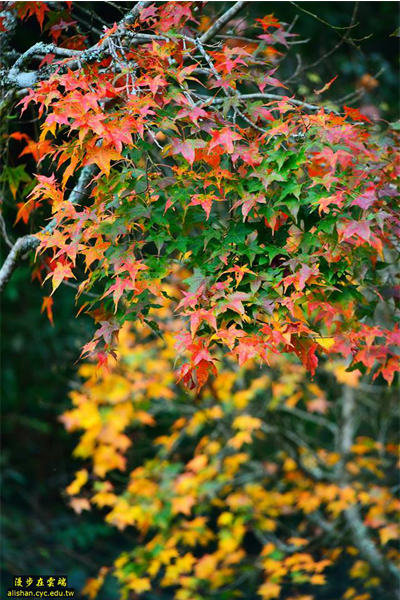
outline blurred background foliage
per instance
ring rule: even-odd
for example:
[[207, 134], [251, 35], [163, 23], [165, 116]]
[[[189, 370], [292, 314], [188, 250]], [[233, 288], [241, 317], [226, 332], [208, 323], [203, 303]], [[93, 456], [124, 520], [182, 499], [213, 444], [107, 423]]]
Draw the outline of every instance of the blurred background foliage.
[[[92, 335], [92, 321], [83, 316], [75, 320], [74, 291], [66, 286], [57, 294], [54, 310], [54, 328], [40, 311], [43, 297], [49, 290], [43, 291], [38, 281], [31, 282], [31, 268], [25, 263], [15, 273], [2, 298], [1, 315], [1, 355], [2, 359], [1, 400], [2, 431], [1, 478], [2, 507], [1, 516], [2, 562], [1, 596], [5, 595], [13, 575], [63, 573], [69, 575], [69, 585], [78, 589], [102, 566], [109, 563], [130, 544], [129, 533], [120, 534], [103, 522], [100, 512], [76, 514], [67, 506], [64, 490], [81, 464], [71, 456], [77, 438], [66, 433], [58, 417], [69, 405], [68, 393], [76, 384], [76, 369], [81, 347]], [[279, 20], [291, 23], [296, 19], [293, 31], [299, 34], [298, 40], [308, 42], [294, 45], [279, 73], [281, 80], [289, 77], [298, 69], [304, 70], [289, 88], [290, 93], [316, 100], [314, 92], [338, 74], [328, 96], [335, 101], [351, 95], [345, 102], [386, 120], [395, 121], [398, 110], [398, 39], [396, 35], [398, 12], [397, 2], [378, 2], [302, 2], [298, 5], [291, 2], [252, 2], [248, 9], [249, 21], [273, 12]], [[110, 24], [121, 18], [121, 13], [108, 2], [75, 2], [74, 11], [79, 15], [83, 10], [94, 11]], [[15, 42], [18, 51], [28, 48], [40, 37], [39, 27], [31, 19], [19, 25]], [[22, 123], [16, 113], [8, 124], [8, 132], [23, 131], [35, 139], [35, 126], [26, 115]], [[205, 14], [221, 14], [231, 2], [209, 2], [204, 10]], [[343, 30], [330, 27], [347, 27], [351, 21], [357, 3], [356, 26], [350, 30], [351, 41], [342, 41]], [[99, 596], [99, 600], [112, 600], [119, 595], [108, 583]], [[4, 210], [9, 212], [9, 223], [15, 220], [15, 203], [5, 195]], [[20, 149], [14, 141], [10, 148], [15, 165]], [[14, 238], [27, 231], [20, 223], [12, 233]], [[27, 172], [32, 172], [35, 162], [26, 155]], [[88, 34], [95, 21], [86, 16]], [[2, 261], [8, 250], [2, 239]], [[124, 11], [134, 3], [124, 2]], [[336, 51], [325, 57], [337, 45]], [[300, 64], [295, 54], [302, 56]]]

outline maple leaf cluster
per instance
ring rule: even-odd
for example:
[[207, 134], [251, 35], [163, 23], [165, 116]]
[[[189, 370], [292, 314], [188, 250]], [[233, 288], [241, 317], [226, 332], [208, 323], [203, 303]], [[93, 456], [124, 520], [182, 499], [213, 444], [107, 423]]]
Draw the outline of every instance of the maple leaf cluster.
[[[340, 354], [391, 383], [398, 364], [393, 342], [399, 333], [373, 324], [373, 306], [378, 305], [387, 282], [386, 270], [381, 277], [376, 267], [388, 261], [397, 244], [398, 217], [394, 203], [396, 168], [393, 132], [376, 131], [357, 109], [345, 106], [341, 114], [321, 108], [311, 111], [287, 94], [270, 101], [262, 100], [265, 86], [284, 88], [267, 59], [258, 61], [254, 72], [254, 44], [220, 42], [218, 51], [196, 39], [196, 19], [193, 12], [196, 2], [169, 3], [145, 8], [123, 32], [115, 24], [98, 43], [110, 45], [111, 54], [74, 68], [72, 58], [60, 61], [55, 72], [40, 82], [21, 100], [22, 114], [29, 105], [38, 107], [42, 131], [37, 144], [22, 134], [14, 134], [39, 161], [50, 157], [55, 168], [49, 176], [37, 175], [37, 184], [16, 216], [27, 223], [33, 210], [48, 202], [57, 227], [40, 234], [39, 256], [50, 250], [52, 293], [67, 279], [78, 279], [78, 295], [89, 294], [95, 298], [82, 305], [101, 325], [93, 340], [84, 345], [83, 354], [95, 354], [103, 365], [114, 352], [118, 331], [125, 320], [146, 320], [150, 306], [165, 304], [160, 282], [171, 279], [171, 266], [179, 264], [193, 275], [186, 280], [191, 301], [181, 301], [177, 308], [188, 320], [188, 330], [177, 337], [177, 351], [188, 356], [178, 375], [190, 388], [200, 388], [217, 369], [214, 350], [223, 346], [242, 363], [255, 357], [268, 363], [274, 353], [294, 353], [314, 375], [320, 353]], [[265, 32], [257, 37], [271, 47], [290, 44], [286, 26], [270, 15], [253, 24]], [[71, 201], [68, 191], [72, 180], [90, 167], [97, 170], [82, 202]], [[46, 11], [44, 3], [14, 3], [21, 19], [35, 13], [42, 27]], [[245, 90], [258, 88], [261, 99], [247, 101]], [[24, 174], [10, 186], [14, 195]], [[114, 46], [117, 34], [123, 45]]]
[[[250, 598], [318, 598], [318, 590], [334, 585], [336, 569], [341, 569], [341, 584], [346, 591], [342, 598], [381, 598], [393, 583], [392, 574], [376, 571], [363, 550], [367, 538], [390, 563], [400, 560], [397, 545], [400, 534], [398, 519], [400, 506], [390, 486], [397, 450], [391, 435], [383, 442], [362, 434], [366, 425], [355, 427], [349, 448], [344, 448], [337, 415], [340, 408], [346, 413], [349, 403], [355, 403], [361, 423], [364, 418], [365, 383], [361, 390], [360, 370], [347, 371], [344, 359], [327, 362], [317, 371], [329, 393], [316, 381], [311, 382], [305, 368], [289, 355], [274, 354], [269, 367], [258, 368], [252, 356], [238, 369], [233, 358], [219, 353], [219, 377], [188, 397], [186, 390], [176, 385], [174, 336], [171, 330], [171, 300], [160, 323], [161, 338], [155, 338], [151, 326], [123, 327], [119, 338], [117, 362], [99, 373], [94, 362], [81, 365], [82, 387], [71, 393], [72, 407], [60, 417], [67, 430], [82, 433], [74, 454], [85, 462], [86, 468], [79, 470], [66, 490], [71, 507], [77, 512], [103, 509], [106, 523], [122, 531], [129, 530], [136, 538], [135, 548], [124, 552], [87, 582], [83, 592], [94, 600], [108, 575], [117, 579], [122, 595], [167, 588], [177, 600], [224, 598], [225, 589]], [[177, 291], [168, 284], [163, 290], [171, 298]], [[188, 293], [183, 301], [187, 307], [196, 300]], [[351, 427], [352, 416], [340, 423], [343, 428]], [[366, 538], [357, 538], [356, 528], [361, 527]], [[376, 393], [372, 385], [368, 394], [371, 403]]]

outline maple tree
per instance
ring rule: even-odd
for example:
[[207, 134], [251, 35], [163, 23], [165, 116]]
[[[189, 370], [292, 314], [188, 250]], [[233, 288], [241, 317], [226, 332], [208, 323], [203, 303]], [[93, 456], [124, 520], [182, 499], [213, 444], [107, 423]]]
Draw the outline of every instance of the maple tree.
[[[181, 588], [176, 597], [184, 599], [212, 592], [197, 582], [219, 569], [211, 591], [229, 586], [244, 558], [241, 546], [250, 519], [257, 533], [275, 532], [274, 518], [285, 512], [307, 514], [307, 507], [325, 505], [335, 518], [342, 513], [361, 525], [354, 535], [367, 539], [355, 500], [367, 505], [390, 504], [391, 496], [377, 488], [376, 497], [345, 483], [345, 465], [352, 446], [342, 446], [336, 469], [330, 451], [314, 447], [312, 455], [335, 472], [336, 484], [320, 483], [320, 495], [311, 492], [316, 481], [307, 470], [307, 449], [286, 439], [287, 450], [274, 458], [277, 473], [287, 473], [273, 503], [261, 483], [239, 495], [225, 489], [223, 501], [218, 495], [228, 479], [247, 468], [248, 455], [241, 448], [267, 433], [266, 415], [240, 414], [220, 405], [219, 390], [228, 378], [227, 395], [255, 361], [265, 369], [283, 364], [301, 373], [299, 386], [307, 387], [303, 368], [314, 378], [329, 360], [345, 360], [350, 373], [370, 373], [373, 381], [392, 383], [400, 362], [396, 348], [400, 334], [393, 313], [399, 293], [394, 271], [398, 242], [396, 125], [376, 122], [347, 104], [334, 108], [325, 95], [339, 80], [335, 77], [314, 92], [318, 103], [295, 97], [289, 81], [281, 80], [278, 68], [297, 37], [292, 28], [272, 15], [239, 25], [237, 16], [248, 4], [240, 1], [211, 21], [202, 2], [138, 2], [92, 43], [73, 18], [71, 1], [55, 11], [50, 2], [3, 2], [2, 29], [11, 34], [17, 20], [36, 19], [48, 42], [40, 41], [20, 55], [3, 78], [12, 91], [4, 99], [6, 110], [37, 114], [40, 128], [36, 139], [18, 130], [9, 139], [38, 163], [34, 178], [20, 165], [7, 165], [1, 176], [16, 203], [16, 222], [30, 227], [30, 233], [14, 242], [0, 272], [0, 289], [5, 287], [22, 256], [32, 250], [33, 276], [44, 284], [43, 311], [52, 322], [61, 285], [76, 286], [79, 311], [91, 315], [98, 329], [82, 350], [82, 356], [95, 361], [101, 382], [125, 389], [130, 379], [125, 371], [119, 385], [113, 381], [123, 364], [127, 320], [139, 331], [168, 338], [168, 362], [178, 361], [175, 376], [169, 362], [152, 396], [154, 412], [145, 404], [137, 415], [131, 402], [118, 400], [107, 413], [114, 424], [103, 428], [95, 406], [82, 396], [82, 410], [90, 410], [88, 428], [77, 407], [76, 423], [89, 431], [77, 454], [94, 460], [94, 473], [101, 481], [110, 469], [124, 469], [124, 455], [131, 442], [123, 432], [135, 419], [151, 427], [156, 406], [176, 394], [174, 380], [192, 391], [193, 402], [207, 402], [198, 425], [227, 417], [230, 429], [194, 450], [184, 469], [160, 455], [134, 472], [128, 493], [147, 485], [146, 508], [116, 497], [106, 480], [98, 488], [113, 508], [109, 521], [118, 526], [139, 525], [147, 534], [163, 503], [154, 493], [164, 488], [172, 507], [158, 535], [206, 547], [219, 537], [203, 520], [183, 520], [208, 501], [210, 511], [221, 509], [219, 550], [199, 558], [188, 551], [163, 579], [167, 587], [179, 576]], [[278, 597], [288, 572], [298, 574], [299, 582], [323, 583], [322, 571], [336, 559], [331, 553], [318, 560], [300, 551], [276, 559], [279, 543], [264, 544], [265, 582], [258, 592], [265, 598]], [[173, 546], [165, 562], [150, 555], [159, 542], [155, 536], [146, 550], [135, 550], [135, 557], [122, 557], [116, 571], [126, 589], [145, 593], [161, 567], [180, 555]], [[377, 571], [381, 582], [394, 574], [392, 547], [385, 556], [373, 546], [358, 572]], [[308, 412], [324, 413], [327, 405], [317, 384], [308, 382], [308, 393], [319, 390], [308, 402]], [[167, 456], [189, 421], [182, 421], [160, 444]], [[244, 409], [259, 387], [271, 381], [254, 376], [243, 391], [251, 394], [237, 409]], [[395, 538], [393, 523], [379, 520], [381, 542]], [[81, 470], [68, 492], [74, 496], [87, 481], [88, 473]], [[218, 444], [239, 450], [225, 468]], [[87, 497], [73, 500], [78, 511], [91, 506]], [[310, 543], [286, 540], [283, 545], [303, 547]], [[142, 571], [131, 570], [132, 561], [141, 559]], [[175, 424], [186, 418], [181, 403]], [[227, 24], [233, 24], [228, 36], [219, 34]], [[255, 506], [273, 505], [253, 516]], [[27, 69], [39, 57], [38, 70]], [[173, 518], [179, 518], [178, 530], [173, 531]], [[365, 468], [377, 468], [373, 458]]]
[[[289, 356], [273, 355], [270, 366], [260, 369], [253, 358], [239, 368], [234, 358], [219, 352], [219, 376], [189, 396], [182, 386], [176, 386], [174, 336], [170, 329], [171, 309], [166, 308], [159, 323], [163, 338], [155, 338], [149, 325], [124, 326], [118, 343], [119, 361], [99, 372], [94, 362], [81, 365], [82, 386], [71, 393], [72, 407], [59, 418], [69, 432], [81, 432], [74, 454], [85, 463], [66, 490], [69, 504], [77, 512], [101, 510], [107, 523], [121, 531], [134, 530], [135, 540], [131, 551], [124, 551], [85, 584], [84, 593], [95, 599], [107, 576], [117, 578], [123, 598], [165, 588], [178, 600], [229, 599], [234, 597], [304, 599], [316, 598], [325, 585], [344, 600], [383, 598], [398, 586], [398, 552], [400, 502], [396, 495], [393, 474], [398, 455], [396, 430], [384, 431], [377, 442], [369, 428], [368, 406], [381, 413], [380, 429], [398, 402], [388, 389], [385, 416], [372, 386], [362, 382], [360, 370], [348, 371], [344, 359], [327, 362], [318, 370], [318, 381], [310, 381], [305, 368]], [[341, 569], [341, 587], [334, 585], [337, 569]], [[170, 296], [176, 290], [168, 283], [163, 291]]]

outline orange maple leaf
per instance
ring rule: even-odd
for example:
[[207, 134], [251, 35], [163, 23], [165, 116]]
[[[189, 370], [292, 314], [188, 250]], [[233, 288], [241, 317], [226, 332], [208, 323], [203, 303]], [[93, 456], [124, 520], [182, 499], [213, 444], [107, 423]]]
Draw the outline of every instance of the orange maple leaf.
[[116, 149], [110, 148], [96, 147], [91, 153], [86, 161], [86, 165], [95, 164], [99, 167], [102, 172], [108, 177], [110, 173], [110, 162], [113, 160], [118, 160], [123, 159], [121, 155]]
[[48, 274], [44, 281], [45, 281], [52, 276], [52, 289], [51, 296], [65, 278], [66, 279], [72, 278], [76, 279], [76, 278], [68, 264], [64, 264], [60, 262], [57, 262], [57, 266], [52, 272]]
[[46, 310], [47, 316], [53, 327], [54, 325], [52, 310], [52, 307], [54, 302], [51, 296], [45, 296], [44, 298], [43, 296], [43, 301], [41, 309], [41, 313], [43, 313], [45, 309]]
[[189, 495], [187, 496], [177, 497], [172, 500], [172, 510], [173, 514], [182, 513], [189, 516], [192, 508], [195, 503], [195, 498]]

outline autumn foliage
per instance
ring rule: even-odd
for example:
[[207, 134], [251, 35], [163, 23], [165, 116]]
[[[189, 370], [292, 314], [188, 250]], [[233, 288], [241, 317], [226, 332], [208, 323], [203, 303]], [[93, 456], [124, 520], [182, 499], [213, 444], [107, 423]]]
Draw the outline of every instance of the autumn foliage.
[[[258, 45], [224, 43], [208, 50], [196, 35], [196, 20], [190, 3], [168, 3], [159, 7], [149, 5], [129, 26], [114, 25], [99, 42], [100, 57], [80, 64], [80, 56], [59, 61], [54, 73], [37, 84], [21, 101], [22, 115], [33, 102], [42, 117], [40, 140], [26, 148], [52, 158], [54, 173], [37, 176], [37, 184], [18, 214], [27, 220], [30, 211], [50, 202], [56, 228], [40, 235], [39, 256], [50, 251], [52, 292], [65, 280], [79, 277], [78, 295], [91, 291], [97, 297], [83, 304], [100, 324], [94, 339], [84, 346], [84, 355], [94, 355], [104, 365], [114, 353], [116, 335], [124, 320], [146, 320], [150, 306], [165, 304], [161, 283], [170, 276], [172, 265], [178, 263], [193, 273], [176, 310], [187, 317], [188, 327], [177, 336], [177, 354], [189, 349], [189, 360], [180, 368], [180, 376], [190, 388], [201, 387], [218, 368], [213, 349], [223, 347], [242, 364], [254, 356], [267, 363], [273, 353], [294, 353], [314, 375], [321, 351], [348, 357], [391, 382], [398, 363], [392, 349], [399, 333], [371, 324], [371, 307], [380, 299], [381, 269], [393, 247], [398, 218], [394, 213], [395, 148], [391, 130], [376, 131], [359, 111], [345, 106], [341, 115], [322, 108], [312, 111], [290, 96], [267, 59], [253, 59]], [[290, 36], [284, 25], [269, 17], [254, 25], [258, 30], [255, 38], [267, 44], [263, 54], [269, 58], [269, 47], [284, 49]], [[92, 186], [83, 201], [72, 204], [67, 193], [72, 177], [92, 164], [97, 167]], [[285, 90], [280, 99], [265, 101], [262, 93], [271, 87]], [[238, 85], [250, 88], [254, 99], [238, 91]], [[26, 17], [26, 3], [16, 3], [20, 16]], [[113, 51], [102, 58], [103, 47]], [[73, 39], [73, 47], [81, 47], [81, 41]], [[74, 61], [83, 67], [73, 69]]]
[[[219, 375], [212, 383], [210, 379], [198, 394], [188, 394], [174, 382], [174, 336], [168, 329], [170, 315], [165, 310], [166, 325], [161, 324], [162, 339], [155, 339], [150, 326], [124, 327], [118, 347], [119, 363], [99, 373], [94, 364], [85, 364], [79, 369], [85, 383], [71, 394], [73, 407], [60, 418], [69, 432], [80, 431], [80, 440], [73, 454], [86, 462], [66, 491], [75, 512], [102, 509], [106, 522], [122, 531], [133, 527], [137, 537], [136, 548], [123, 553], [86, 584], [85, 593], [95, 598], [107, 575], [117, 578], [123, 598], [151, 590], [172, 589], [177, 600], [229, 599], [236, 597], [310, 599], [325, 585], [335, 588], [335, 572], [340, 567], [344, 600], [367, 600], [393, 586], [396, 574], [387, 566], [398, 561], [399, 517], [400, 503], [391, 490], [398, 445], [388, 440], [384, 446], [370, 436], [355, 436], [346, 447], [345, 430], [349, 425], [340, 411], [342, 394], [343, 410], [360, 405], [360, 371], [348, 372], [343, 361], [326, 362], [319, 371], [320, 385], [308, 378], [304, 367], [294, 359], [273, 354], [270, 367], [258, 369], [253, 358], [239, 368], [233, 358], [219, 354]], [[388, 562], [378, 575], [373, 559], [362, 546], [370, 536]], [[327, 396], [320, 383], [336, 391]], [[126, 478], [112, 477], [114, 472], [123, 472]]]
[[[68, 431], [84, 430], [74, 454], [86, 462], [66, 491], [75, 511], [103, 508], [106, 522], [122, 530], [133, 526], [139, 539], [132, 552], [123, 554], [86, 585], [86, 593], [93, 599], [108, 572], [118, 578], [124, 599], [159, 588], [173, 588], [176, 600], [230, 599], [249, 587], [261, 598], [310, 599], [315, 586], [323, 586], [340, 563], [353, 583], [342, 598], [346, 600], [369, 600], [370, 589], [384, 590], [397, 576], [398, 503], [391, 491], [390, 472], [396, 462], [393, 442], [376, 440], [373, 433], [359, 437], [353, 422], [360, 376], [366, 373], [381, 386], [391, 385], [399, 364], [397, 349], [400, 333], [391, 316], [400, 287], [392, 282], [399, 227], [395, 185], [398, 172], [397, 131], [390, 123], [375, 123], [357, 109], [346, 105], [333, 109], [325, 98], [337, 76], [315, 92], [321, 103], [315, 105], [293, 95], [289, 81], [281, 80], [278, 68], [297, 33], [272, 15], [246, 23], [239, 35], [218, 36], [201, 2], [140, 3], [90, 47], [70, 15], [70, 1], [58, 15], [43, 2], [10, 2], [11, 18], [35, 18], [52, 43], [45, 47], [38, 77], [18, 101], [22, 116], [36, 110], [41, 124], [38, 140], [18, 131], [10, 137], [48, 170], [37, 170], [33, 183], [22, 167], [8, 168], [5, 176], [14, 200], [25, 185], [26, 199], [17, 202], [16, 222], [31, 223], [36, 214], [49, 220], [35, 236], [34, 275], [46, 288], [42, 309], [51, 320], [62, 283], [76, 286], [79, 310], [92, 316], [98, 329], [82, 350], [82, 388], [72, 394], [73, 408], [61, 417]], [[113, 471], [125, 473], [122, 484], [113, 482]], [[325, 390], [329, 381], [337, 391], [329, 398]], [[342, 544], [342, 526], [348, 538]]]

